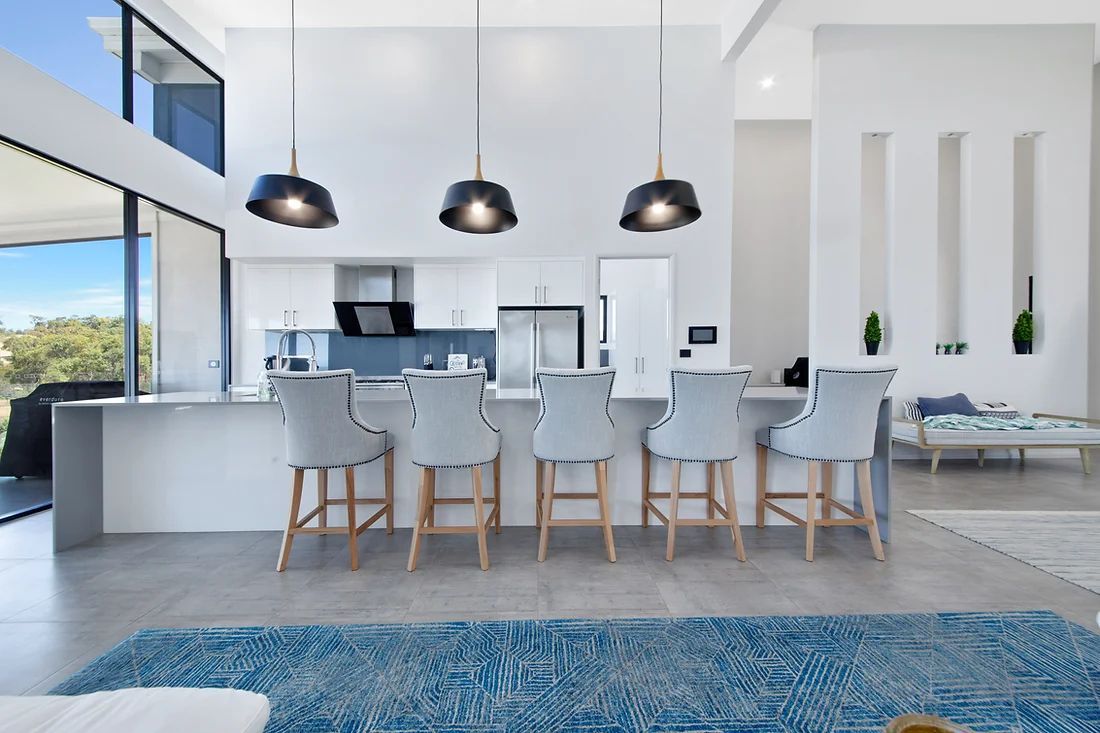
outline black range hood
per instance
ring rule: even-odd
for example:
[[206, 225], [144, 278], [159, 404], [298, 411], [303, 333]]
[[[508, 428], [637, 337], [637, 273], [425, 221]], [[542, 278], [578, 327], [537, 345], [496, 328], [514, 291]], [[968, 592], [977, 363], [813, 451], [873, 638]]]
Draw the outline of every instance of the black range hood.
[[412, 303], [403, 301], [346, 301], [333, 303], [337, 319], [344, 336], [408, 336], [415, 335]]

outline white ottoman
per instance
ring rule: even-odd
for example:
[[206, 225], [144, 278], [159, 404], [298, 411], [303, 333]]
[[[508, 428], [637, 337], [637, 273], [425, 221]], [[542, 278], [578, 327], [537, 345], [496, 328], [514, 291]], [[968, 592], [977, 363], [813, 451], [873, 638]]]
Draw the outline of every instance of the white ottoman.
[[0, 733], [197, 733], [262, 733], [269, 717], [270, 707], [266, 697], [252, 692], [224, 689], [164, 688], [134, 688], [75, 696], [0, 696]]

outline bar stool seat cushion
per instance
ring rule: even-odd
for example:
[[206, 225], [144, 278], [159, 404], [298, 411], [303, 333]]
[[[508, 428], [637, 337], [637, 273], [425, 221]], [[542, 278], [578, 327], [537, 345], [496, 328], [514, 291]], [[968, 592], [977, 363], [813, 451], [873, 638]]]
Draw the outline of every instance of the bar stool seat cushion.
[[403, 373], [413, 412], [411, 436], [411, 458], [413, 464], [423, 468], [450, 469], [475, 467], [493, 462], [501, 452], [502, 436], [499, 429], [488, 420], [484, 411], [484, 396], [488, 373], [482, 369], [443, 371], [404, 369]]
[[614, 456], [614, 425], [609, 412], [610, 397], [616, 369], [609, 367], [596, 369], [558, 369], [540, 368], [537, 373], [540, 401], [540, 414], [533, 433], [533, 452], [536, 459], [554, 463], [594, 463], [608, 460]]

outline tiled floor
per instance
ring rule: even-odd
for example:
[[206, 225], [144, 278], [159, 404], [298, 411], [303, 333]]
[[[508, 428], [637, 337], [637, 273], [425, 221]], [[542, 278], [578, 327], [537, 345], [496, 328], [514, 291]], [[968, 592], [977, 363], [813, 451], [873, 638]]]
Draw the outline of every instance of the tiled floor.
[[749, 563], [735, 561], [727, 532], [687, 527], [678, 534], [676, 562], [664, 562], [664, 528], [616, 527], [618, 564], [606, 564], [598, 531], [587, 528], [554, 530], [547, 563], [535, 563], [537, 541], [534, 528], [510, 528], [490, 539], [491, 571], [479, 571], [472, 537], [427, 537], [418, 572], [406, 573], [409, 530], [390, 536], [372, 529], [361, 539], [362, 569], [354, 574], [346, 570], [346, 545], [339, 537], [298, 538], [287, 573], [273, 572], [279, 537], [276, 533], [232, 533], [201, 535], [113, 535], [57, 556], [49, 552], [49, 513], [0, 526], [0, 694], [43, 692], [136, 629], [149, 627], [316, 623], [357, 623], [429, 620], [590, 616], [801, 614], [1050, 608], [1077, 622], [1092, 626], [1100, 601], [1096, 595], [906, 514], [906, 508], [1100, 509], [1100, 476], [1083, 477], [1076, 459], [1029, 459], [1028, 466], [991, 459], [983, 470], [971, 462], [945, 461], [938, 476], [927, 475], [927, 462], [897, 462], [893, 542], [887, 546], [888, 563], [874, 562], [866, 536], [848, 527], [819, 530], [815, 563], [803, 561], [803, 533], [794, 527], [744, 528]]

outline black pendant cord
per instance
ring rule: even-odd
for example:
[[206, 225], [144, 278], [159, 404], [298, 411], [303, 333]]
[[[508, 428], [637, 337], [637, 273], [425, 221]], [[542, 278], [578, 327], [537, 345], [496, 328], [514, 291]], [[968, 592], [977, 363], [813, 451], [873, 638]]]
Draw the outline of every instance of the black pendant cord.
[[476, 5], [476, 152], [479, 157], [481, 153], [480, 142], [480, 0], [476, 0]]
[[292, 149], [296, 149], [296, 30], [295, 7], [295, 0], [291, 0], [291, 70], [292, 92]]
[[663, 14], [664, 0], [660, 0], [659, 23], [659, 72], [658, 76], [659, 86], [659, 119], [658, 142], [658, 155], [660, 160], [663, 152], [662, 148], [663, 144], [663, 35], [664, 31]]

